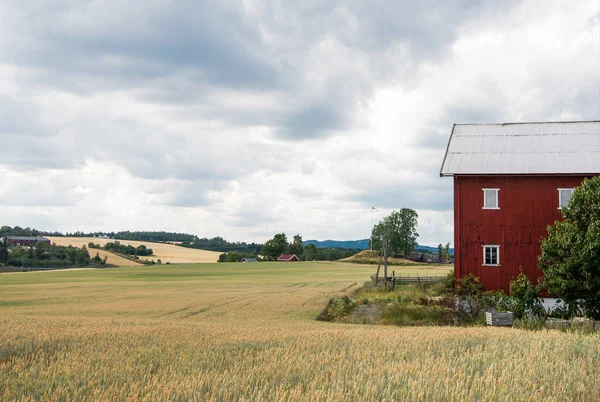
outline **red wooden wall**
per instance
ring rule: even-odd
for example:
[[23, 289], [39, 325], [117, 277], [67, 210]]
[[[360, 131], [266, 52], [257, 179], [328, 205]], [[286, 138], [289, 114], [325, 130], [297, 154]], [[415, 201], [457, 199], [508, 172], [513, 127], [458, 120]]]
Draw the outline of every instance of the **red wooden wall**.
[[[510, 281], [518, 275], [520, 266], [534, 284], [542, 274], [536, 263], [540, 252], [540, 240], [547, 235], [546, 227], [561, 218], [558, 188], [574, 188], [581, 184], [585, 176], [454, 176], [455, 263], [455, 277], [459, 278], [471, 273], [479, 277], [486, 290], [501, 289], [508, 293]], [[500, 266], [483, 266], [483, 245], [500, 245]], [[500, 210], [483, 209], [483, 188], [499, 188], [498, 199]]]

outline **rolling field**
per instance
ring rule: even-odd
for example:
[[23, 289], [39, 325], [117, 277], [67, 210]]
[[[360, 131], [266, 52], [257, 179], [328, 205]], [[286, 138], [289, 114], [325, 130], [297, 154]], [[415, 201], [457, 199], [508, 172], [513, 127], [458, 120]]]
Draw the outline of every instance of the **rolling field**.
[[[107, 263], [117, 266], [123, 267], [138, 266], [142, 266], [143, 264], [136, 262], [104, 250], [98, 249], [88, 249], [89, 254], [92, 258], [98, 253], [101, 258], [107, 257]], [[71, 243], [71, 245], [76, 245]]]
[[[0, 398], [6, 400], [100, 400], [315, 401], [378, 400], [481, 401], [600, 401], [600, 362], [599, 337], [549, 331], [535, 332], [497, 328], [420, 327], [407, 328], [325, 323], [314, 320], [330, 297], [352, 291], [373, 273], [373, 266], [335, 263], [206, 264], [31, 273], [0, 274]], [[417, 267], [395, 267], [396, 271], [416, 273]]]
[[[169, 263], [216, 263], [220, 254], [220, 252], [186, 248], [171, 244], [122, 240], [118, 240], [122, 244], [128, 244], [136, 247], [142, 244], [153, 250], [154, 255], [147, 257], [140, 257], [140, 259], [156, 260], [161, 259], [163, 264]], [[108, 242], [113, 242], [117, 240], [84, 237], [47, 237], [52, 242], [62, 246], [66, 246], [71, 245], [77, 247], [86, 246], [91, 242], [104, 246]], [[112, 263], [109, 256], [109, 263], [122, 266], [141, 265], [130, 261], [131, 264], [119, 263], [116, 259]], [[97, 250], [89, 249], [90, 255], [92, 258]], [[121, 258], [121, 260], [129, 261], [128, 259]], [[108, 253], [110, 256], [115, 254]]]

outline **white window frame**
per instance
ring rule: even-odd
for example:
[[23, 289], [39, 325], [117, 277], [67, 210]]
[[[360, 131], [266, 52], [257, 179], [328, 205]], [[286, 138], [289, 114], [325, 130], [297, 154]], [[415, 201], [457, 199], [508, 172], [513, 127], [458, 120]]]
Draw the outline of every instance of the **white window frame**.
[[[500, 259], [500, 245], [484, 245], [482, 246], [483, 252], [483, 266], [501, 266]], [[497, 263], [495, 264], [486, 264], [486, 248], [489, 248], [487, 247], [492, 248], [492, 247], [496, 248]]]
[[[500, 209], [499, 204], [499, 189], [497, 188], [484, 188], [482, 189], [483, 193], [483, 209], [495, 210], [499, 210]], [[490, 207], [486, 206], [486, 191], [495, 191], [496, 197], [496, 207]]]
[[[562, 211], [563, 207], [561, 204], [562, 196], [562, 192], [565, 191], [570, 191], [573, 193], [575, 189], [573, 188], [558, 188], [558, 205], [559, 203], [558, 209]], [[571, 196], [573, 195], [572, 193]]]

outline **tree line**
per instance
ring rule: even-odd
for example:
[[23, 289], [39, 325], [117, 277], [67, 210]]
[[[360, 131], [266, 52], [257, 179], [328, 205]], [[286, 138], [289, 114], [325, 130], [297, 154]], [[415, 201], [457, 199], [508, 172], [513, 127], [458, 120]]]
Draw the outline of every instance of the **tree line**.
[[221, 254], [219, 258], [219, 262], [235, 262], [248, 257], [267, 260], [268, 261], [275, 261], [283, 254], [294, 254], [302, 261], [333, 261], [349, 257], [361, 251], [360, 250], [337, 248], [318, 248], [313, 244], [303, 245], [302, 235], [296, 234], [290, 242], [285, 233], [277, 233], [274, 237], [263, 244], [260, 255], [256, 252], [246, 252], [232, 251]]
[[215, 237], [210, 239], [206, 238], [196, 238], [193, 242], [189, 243], [184, 242], [180, 245], [184, 247], [214, 251], [227, 252], [231, 252], [235, 251], [241, 254], [248, 255], [256, 255], [261, 254], [262, 245], [257, 243], [233, 242], [229, 242], [221, 237]]
[[153, 256], [153, 250], [144, 245], [140, 245], [136, 247], [130, 245], [122, 244], [118, 241], [113, 242], [107, 242], [103, 247], [98, 244], [91, 242], [88, 245], [89, 248], [93, 248], [102, 249], [116, 253], [131, 256]]
[[59, 246], [45, 242], [36, 242], [35, 246], [27, 247], [18, 246], [8, 247], [6, 237], [0, 243], [0, 264], [9, 266], [24, 267], [40, 266], [57, 267], [87, 266], [91, 264], [104, 265], [107, 259], [101, 259], [97, 253], [95, 257], [91, 258], [86, 246], [79, 248], [68, 246]]

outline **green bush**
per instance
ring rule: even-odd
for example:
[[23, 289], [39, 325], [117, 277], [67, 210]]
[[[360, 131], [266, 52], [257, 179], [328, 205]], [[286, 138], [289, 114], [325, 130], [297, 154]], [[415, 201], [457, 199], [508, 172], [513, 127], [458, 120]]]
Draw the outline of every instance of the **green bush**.
[[532, 317], [545, 317], [545, 312], [540, 295], [542, 286], [539, 284], [535, 287], [526, 275], [521, 271], [516, 279], [510, 282], [510, 296], [513, 303], [512, 310], [516, 319], [520, 319], [527, 316]]

